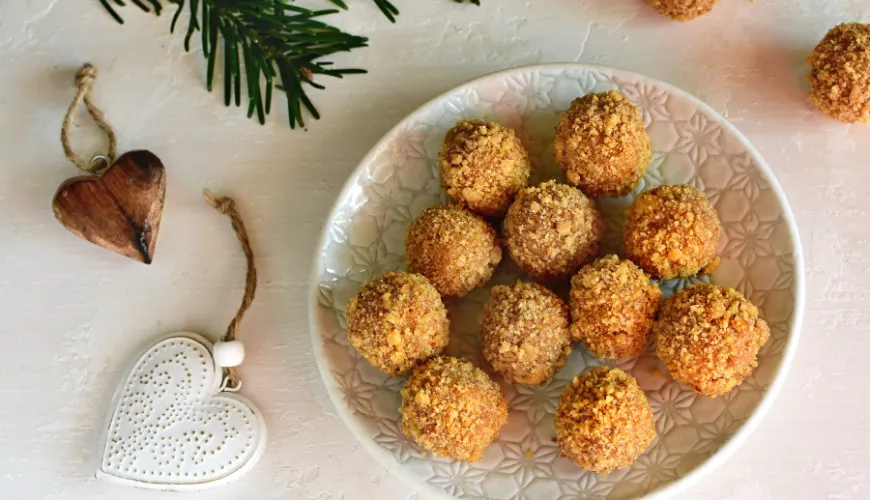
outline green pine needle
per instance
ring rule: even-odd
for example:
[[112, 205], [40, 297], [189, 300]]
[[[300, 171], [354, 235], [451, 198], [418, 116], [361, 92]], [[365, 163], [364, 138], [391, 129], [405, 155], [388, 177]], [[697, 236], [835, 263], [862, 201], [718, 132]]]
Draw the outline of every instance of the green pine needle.
[[[381, 11], [391, 22], [395, 23], [395, 16], [399, 15], [399, 11], [389, 0], [373, 0], [376, 5]], [[347, 10], [348, 8], [347, 4], [342, 0], [326, 0], [341, 8]]]
[[[224, 94], [224, 104], [241, 106], [242, 79], [247, 89], [248, 117], [256, 115], [262, 125], [271, 108], [273, 86], [286, 93], [290, 128], [305, 127], [304, 117], [306, 113], [316, 119], [321, 117], [307, 94], [307, 88], [324, 89], [323, 85], [315, 82], [317, 75], [341, 78], [345, 75], [366, 73], [360, 69], [332, 67], [332, 63], [321, 59], [340, 52], [345, 52], [367, 46], [367, 38], [346, 33], [320, 20], [324, 16], [335, 14], [337, 10], [309, 10], [292, 5], [286, 0], [188, 0], [167, 0], [178, 8], [173, 17], [171, 29], [175, 29], [181, 10], [187, 7], [191, 14], [185, 37], [185, 50], [190, 50], [190, 40], [196, 32], [200, 32], [204, 56], [207, 61], [207, 89], [213, 90], [218, 56], [222, 57]], [[162, 9], [161, 0], [129, 0], [144, 11], [159, 15]], [[113, 18], [123, 25], [123, 21], [108, 0], [99, 0]], [[398, 11], [384, 0], [374, 0], [389, 6], [394, 14]], [[118, 6], [125, 6], [123, 0], [112, 0]], [[342, 0], [330, 0], [337, 5], [343, 4]]]
[[377, 6], [386, 17], [394, 24], [396, 20], [396, 16], [399, 14], [399, 10], [391, 3], [387, 0], [373, 0]]

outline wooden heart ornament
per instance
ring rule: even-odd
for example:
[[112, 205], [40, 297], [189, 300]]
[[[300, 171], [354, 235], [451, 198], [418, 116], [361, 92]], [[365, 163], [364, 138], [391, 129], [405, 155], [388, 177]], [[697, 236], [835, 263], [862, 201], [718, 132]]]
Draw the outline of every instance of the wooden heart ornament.
[[150, 264], [153, 258], [163, 209], [166, 181], [164, 166], [154, 154], [144, 149], [123, 154], [100, 177], [82, 176], [69, 179], [60, 186], [53, 200], [53, 208], [56, 218], [72, 233], [98, 245], [138, 261]]
[[237, 394], [224, 391], [223, 372], [214, 362], [212, 345], [200, 335], [185, 332], [160, 340], [143, 353], [117, 392], [97, 477], [125, 485], [164, 490], [197, 490], [226, 483], [250, 471], [262, 455], [266, 441], [266, 428], [262, 416], [250, 401]]

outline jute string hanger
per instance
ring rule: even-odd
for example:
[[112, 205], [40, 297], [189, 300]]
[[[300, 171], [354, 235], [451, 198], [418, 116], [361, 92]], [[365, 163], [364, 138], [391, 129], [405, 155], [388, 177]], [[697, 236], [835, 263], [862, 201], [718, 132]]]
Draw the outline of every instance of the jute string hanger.
[[[95, 174], [101, 169], [109, 165], [115, 160], [116, 154], [117, 137], [105, 118], [104, 113], [92, 102], [91, 91], [97, 75], [97, 68], [86, 62], [76, 75], [75, 81], [77, 92], [68, 109], [64, 118], [61, 129], [61, 142], [66, 157], [79, 168], [87, 173]], [[88, 112], [94, 121], [107, 136], [108, 140], [108, 150], [105, 156], [96, 156], [90, 161], [76, 154], [70, 143], [70, 130], [73, 124], [75, 112], [83, 102]]]
[[[257, 272], [249, 239], [244, 223], [235, 207], [235, 201], [228, 197], [217, 197], [207, 189], [202, 193], [207, 203], [230, 218], [231, 223], [240, 243], [246, 258], [247, 266], [245, 292], [238, 311], [227, 327], [226, 332], [219, 343], [215, 345], [215, 361], [220, 366], [225, 363], [221, 363], [221, 343], [235, 345], [237, 349], [242, 349], [241, 344], [236, 338], [236, 332], [239, 324], [250, 307], [255, 297], [257, 285]], [[224, 366], [227, 375], [226, 388], [230, 390], [238, 390], [242, 385], [234, 366]]]

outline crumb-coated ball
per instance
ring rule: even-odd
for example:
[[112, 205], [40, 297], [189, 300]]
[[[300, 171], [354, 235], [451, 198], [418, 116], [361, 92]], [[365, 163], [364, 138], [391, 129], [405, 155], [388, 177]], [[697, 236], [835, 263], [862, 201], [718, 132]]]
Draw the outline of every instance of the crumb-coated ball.
[[485, 216], [502, 216], [518, 191], [527, 185], [530, 173], [530, 161], [527, 153], [514, 131], [497, 123], [474, 120], [464, 120], [459, 122], [447, 133], [440, 155], [439, 167], [442, 186], [457, 203]]
[[557, 125], [554, 143], [555, 156], [560, 166], [565, 170], [568, 183], [578, 187], [588, 196], [593, 198], [606, 197], [620, 197], [628, 194], [637, 186], [651, 159], [650, 139], [645, 129], [640, 110], [618, 91], [611, 91], [589, 94], [574, 100], [568, 110], [563, 113]]
[[491, 278], [502, 257], [500, 242], [494, 229], [481, 217], [458, 205], [446, 205], [427, 209], [412, 222], [406, 235], [405, 246], [408, 271], [426, 276], [443, 296], [464, 296], [470, 291], [486, 284]]
[[830, 30], [807, 59], [811, 69], [809, 77], [811, 87], [810, 100], [821, 111], [830, 117], [847, 123], [870, 122], [870, 24], [848, 23], [838, 25]]
[[703, 194], [692, 186], [684, 185], [663, 185], [640, 194], [628, 212], [623, 238], [626, 256], [656, 279], [668, 279], [693, 276], [701, 272], [712, 272], [718, 262], [716, 255], [721, 229], [717, 213]]
[[506, 401], [498, 385], [484, 372], [466, 360], [443, 356], [434, 358], [415, 369], [401, 393], [402, 399], [401, 413], [403, 434], [436, 456], [460, 460], [479, 461], [485, 449], [497, 438], [501, 427], [507, 422], [508, 410]]
[[508, 211], [504, 223], [504, 240], [509, 254], [520, 267], [535, 279], [550, 281], [568, 278], [596, 254], [603, 231], [603, 223], [600, 214], [592, 201], [576, 188], [553, 181], [549, 181], [538, 186], [526, 188], [520, 192]]
[[519, 281], [509, 286], [496, 286], [492, 288], [490, 298], [484, 310], [481, 331], [484, 357], [494, 370], [502, 375], [507, 381], [529, 386], [542, 385], [554, 375], [565, 363], [570, 352], [569, 311], [567, 305], [556, 294], [537, 283]]
[[449, 323], [446, 309], [438, 292], [425, 277], [411, 273], [388, 272], [378, 278], [366, 283], [350, 301], [347, 307], [348, 338], [353, 346], [374, 366], [387, 374], [395, 376], [407, 373], [417, 364], [441, 353], [449, 341]]
[[618, 360], [637, 357], [644, 353], [649, 343], [651, 327], [662, 295], [658, 286], [651, 282], [649, 276], [632, 261], [619, 259], [616, 255], [608, 255], [583, 267], [571, 280], [570, 303], [572, 321], [571, 332], [574, 340], [582, 342], [595, 357]]
[[646, 449], [656, 436], [655, 423], [652, 411], [646, 397], [634, 378], [617, 368], [599, 367], [587, 371], [574, 379], [561, 395], [555, 415], [554, 424], [558, 443], [563, 453], [582, 468], [603, 475], [630, 466]]
[[768, 324], [759, 317], [759, 310], [738, 291], [731, 288], [700, 283], [680, 291], [664, 301], [652, 329], [657, 355], [667, 367], [674, 379], [701, 394], [711, 397], [722, 395], [741, 383], [756, 368], [758, 351], [768, 340], [770, 333]]
[[655, 9], [660, 13], [677, 21], [688, 21], [694, 19], [711, 11], [719, 0], [646, 0], [646, 3]]

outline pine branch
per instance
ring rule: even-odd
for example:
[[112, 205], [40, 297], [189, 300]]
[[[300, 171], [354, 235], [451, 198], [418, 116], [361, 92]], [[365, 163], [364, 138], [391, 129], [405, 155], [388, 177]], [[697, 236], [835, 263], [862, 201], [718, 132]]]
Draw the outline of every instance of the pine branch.
[[[345, 52], [367, 46], [367, 38], [349, 34], [321, 21], [320, 18], [337, 13], [335, 9], [313, 11], [292, 5], [286, 0], [188, 0], [167, 0], [179, 7], [172, 19], [171, 29], [173, 33], [181, 12], [186, 6], [191, 13], [185, 37], [185, 50], [190, 51], [190, 41], [196, 32], [200, 32], [203, 54], [207, 61], [207, 88], [212, 91], [219, 51], [223, 58], [224, 104], [240, 106], [242, 79], [247, 89], [248, 117], [256, 113], [261, 125], [271, 110], [273, 85], [287, 95], [288, 116], [291, 128], [304, 127], [304, 110], [317, 120], [321, 116], [307, 94], [307, 86], [322, 90], [324, 86], [314, 81], [317, 74], [341, 79], [344, 75], [366, 73], [362, 69], [332, 67], [332, 63], [320, 59], [341, 52]], [[159, 15], [162, 9], [161, 0], [129, 0], [144, 11]], [[99, 0], [113, 18], [123, 25], [123, 20], [107, 0]], [[116, 5], [125, 6], [123, 0], [113, 0]], [[330, 0], [341, 7], [342, 0]]]

